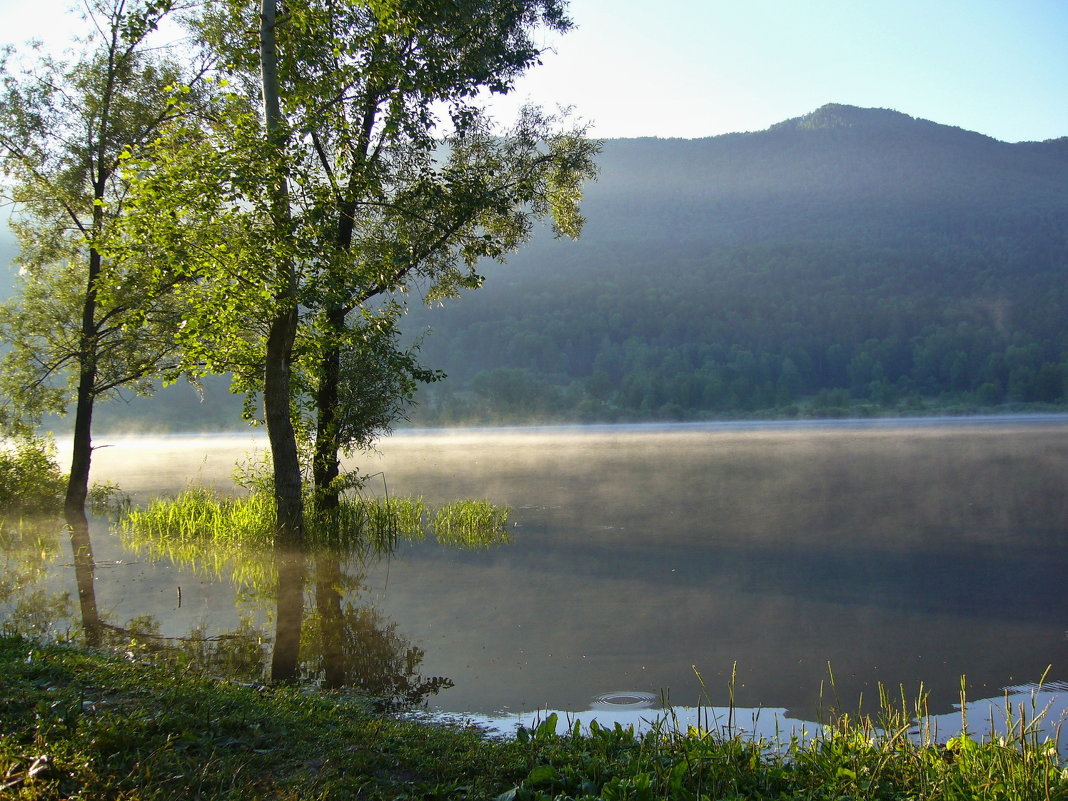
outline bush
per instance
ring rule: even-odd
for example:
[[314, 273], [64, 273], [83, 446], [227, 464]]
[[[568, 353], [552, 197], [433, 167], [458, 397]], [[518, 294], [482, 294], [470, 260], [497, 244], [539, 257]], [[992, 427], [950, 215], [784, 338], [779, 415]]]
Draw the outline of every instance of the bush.
[[27, 438], [0, 449], [0, 510], [31, 511], [46, 513], [58, 511], [65, 491], [67, 477], [61, 471], [55, 460], [55, 446], [51, 441], [39, 438]]

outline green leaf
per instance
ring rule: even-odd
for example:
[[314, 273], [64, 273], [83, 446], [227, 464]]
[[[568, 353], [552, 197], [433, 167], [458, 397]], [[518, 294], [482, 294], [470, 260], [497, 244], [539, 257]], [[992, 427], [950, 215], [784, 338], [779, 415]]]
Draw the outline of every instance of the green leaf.
[[550, 714], [547, 718], [538, 725], [534, 733], [534, 738], [539, 741], [549, 740], [555, 737], [558, 720], [558, 716], [555, 712]]
[[530, 784], [535, 786], [549, 783], [555, 780], [558, 774], [554, 767], [547, 765], [534, 767], [528, 775], [527, 780]]

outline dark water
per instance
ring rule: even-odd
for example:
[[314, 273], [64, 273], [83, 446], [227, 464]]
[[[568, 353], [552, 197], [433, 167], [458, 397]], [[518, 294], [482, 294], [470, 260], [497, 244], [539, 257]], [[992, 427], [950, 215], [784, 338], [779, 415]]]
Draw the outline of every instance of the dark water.
[[[965, 674], [971, 698], [995, 698], [1005, 687], [1068, 679], [1068, 425], [1057, 419], [1018, 424], [995, 421], [886, 427], [853, 425], [814, 428], [521, 430], [399, 435], [383, 442], [380, 455], [362, 460], [361, 470], [384, 473], [370, 484], [393, 495], [421, 495], [434, 504], [474, 496], [512, 507], [512, 544], [485, 550], [455, 550], [429, 542], [403, 544], [389, 561], [340, 564], [347, 647], [360, 650], [363, 669], [386, 665], [407, 676], [399, 685], [411, 689], [437, 676], [455, 683], [429, 698], [432, 706], [457, 713], [589, 709], [594, 699], [615, 693], [666, 695], [674, 705], [726, 704], [731, 670], [737, 707], [772, 707], [811, 721], [823, 708], [874, 701], [878, 684], [929, 692], [932, 713], [951, 712]], [[220, 640], [213, 646], [247, 673], [270, 646], [271, 597], [264, 564], [222, 562], [221, 579], [194, 558], [180, 565], [131, 552], [97, 520], [92, 531], [96, 567], [93, 583], [102, 617], [120, 626], [140, 615], [158, 638], [247, 634], [255, 641]], [[113, 478], [138, 497], [183, 486], [190, 479], [223, 485], [242, 442], [215, 439], [119, 440], [98, 455], [98, 478]], [[58, 632], [79, 628], [70, 544], [60, 535], [50, 556], [7, 556], [7, 584], [0, 584], [0, 613], [9, 624]], [[26, 598], [60, 598], [67, 591], [71, 608], [30, 614]], [[314, 631], [333, 625], [317, 618], [313, 586], [307, 598]]]
[[[456, 708], [584, 708], [591, 698], [610, 690], [669, 691], [674, 704], [698, 701], [697, 667], [715, 703], [726, 699], [726, 679], [737, 662], [736, 702], [744, 706], [767, 705], [811, 713], [830, 662], [843, 700], [872, 694], [877, 682], [916, 688], [921, 680], [936, 698], [955, 699], [963, 673], [976, 693], [995, 694], [1004, 685], [1037, 680], [1051, 663], [1055, 674], [1068, 666], [1068, 607], [1063, 578], [1068, 572], [1068, 429], [999, 430], [641, 433], [502, 438], [493, 444], [458, 436], [440, 444], [395, 439], [384, 461], [394, 492], [483, 495], [516, 508], [515, 544], [483, 555], [414, 549], [391, 564], [388, 609], [412, 623], [412, 635], [428, 644], [428, 661], [448, 675], [470, 675], [473, 680], [450, 691]], [[457, 603], [447, 600], [457, 585], [466, 589]]]

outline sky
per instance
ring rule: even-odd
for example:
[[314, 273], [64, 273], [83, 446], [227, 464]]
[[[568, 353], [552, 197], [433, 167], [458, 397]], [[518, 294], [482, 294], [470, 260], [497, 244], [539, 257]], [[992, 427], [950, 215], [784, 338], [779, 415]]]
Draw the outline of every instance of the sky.
[[[497, 117], [506, 122], [521, 102], [535, 102], [548, 108], [572, 105], [575, 115], [591, 124], [592, 135], [605, 138], [647, 136], [696, 138], [738, 131], [761, 130], [777, 122], [805, 114], [828, 102], [894, 109], [910, 115], [979, 132], [1008, 142], [1044, 140], [1068, 135], [1068, 0], [658, 0], [570, 0], [570, 13], [578, 28], [562, 37], [546, 35], [539, 40], [549, 51], [506, 102], [495, 105]], [[64, 12], [71, 0], [0, 0], [0, 41], [21, 42], [32, 37], [62, 42], [76, 29], [76, 16]]]

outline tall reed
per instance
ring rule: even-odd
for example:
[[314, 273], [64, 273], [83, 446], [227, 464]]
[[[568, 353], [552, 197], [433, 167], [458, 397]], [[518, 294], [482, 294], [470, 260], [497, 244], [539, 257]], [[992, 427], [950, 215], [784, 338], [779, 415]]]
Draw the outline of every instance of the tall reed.
[[[244, 496], [230, 497], [208, 488], [192, 486], [171, 498], [157, 498], [141, 508], [126, 508], [120, 518], [120, 530], [129, 547], [219, 575], [225, 568], [244, 572], [244, 578], [255, 584], [269, 579], [272, 572], [269, 555], [275, 528], [275, 507], [271, 494], [258, 490]], [[432, 530], [438, 543], [452, 547], [481, 548], [508, 542], [507, 511], [486, 501], [459, 501], [432, 511], [422, 498], [372, 497], [345, 496], [337, 509], [324, 514], [306, 513], [308, 547], [312, 550], [326, 549], [342, 559], [363, 559], [391, 552], [399, 540], [422, 540]]]
[[494, 505], [485, 500], [466, 500], [447, 504], [439, 509], [433, 517], [432, 526], [437, 542], [444, 545], [472, 548], [478, 547], [483, 548], [509, 543], [509, 532], [507, 526], [508, 510]]

